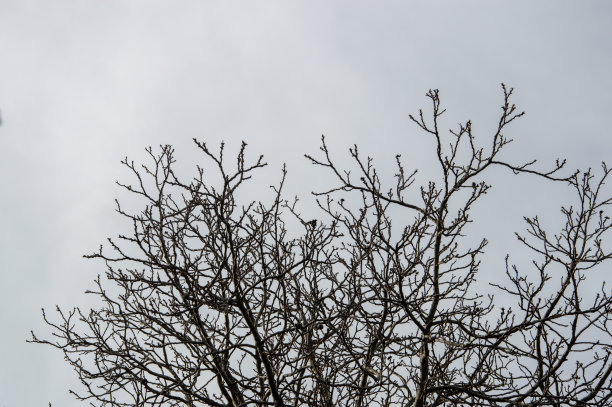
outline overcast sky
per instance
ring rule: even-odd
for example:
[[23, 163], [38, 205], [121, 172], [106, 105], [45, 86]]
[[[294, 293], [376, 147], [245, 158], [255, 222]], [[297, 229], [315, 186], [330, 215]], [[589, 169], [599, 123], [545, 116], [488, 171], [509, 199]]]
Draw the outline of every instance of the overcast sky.
[[[175, 145], [180, 165], [189, 170], [200, 160], [190, 140], [194, 137], [215, 144], [224, 139], [234, 152], [242, 139], [249, 142], [252, 155], [264, 153], [271, 167], [255, 182], [264, 187], [276, 181], [283, 161], [288, 163], [292, 192], [306, 194], [319, 180], [301, 155], [317, 151], [321, 134], [325, 134], [338, 157], [346, 157], [346, 149], [356, 142], [382, 166], [400, 152], [417, 168], [432, 168], [431, 141], [409, 122], [408, 114], [428, 106], [425, 94], [429, 88], [439, 88], [447, 110], [446, 128], [471, 117], [478, 135], [485, 137], [494, 129], [502, 100], [501, 81], [516, 89], [515, 102], [528, 114], [506, 133], [516, 141], [507, 151], [515, 160], [539, 158], [543, 164], [565, 155], [572, 167], [598, 166], [602, 160], [611, 161], [612, 139], [609, 122], [612, 115], [612, 3], [604, 1], [306, 1], [0, 0], [0, 109], [3, 121], [0, 131], [0, 255], [0, 407], [69, 406], [80, 405], [66, 392], [76, 379], [58, 351], [25, 343], [30, 328], [43, 335], [49, 331], [41, 324], [40, 308], [88, 304], [83, 292], [99, 272], [105, 272], [102, 264], [82, 259], [109, 236], [119, 233], [123, 224], [114, 213], [114, 198], [121, 195], [113, 180], [128, 176], [118, 162], [126, 155], [140, 162], [146, 146]], [[546, 189], [529, 179], [521, 187], [515, 179], [500, 173], [499, 186], [487, 198], [481, 226], [490, 228], [491, 253], [502, 255], [522, 215], [556, 210], [566, 197], [560, 189]]]

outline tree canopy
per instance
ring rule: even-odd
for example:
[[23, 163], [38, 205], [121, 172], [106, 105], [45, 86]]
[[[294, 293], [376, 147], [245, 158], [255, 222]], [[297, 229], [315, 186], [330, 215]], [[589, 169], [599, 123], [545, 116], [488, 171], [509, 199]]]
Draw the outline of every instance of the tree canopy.
[[[133, 172], [133, 182], [119, 184], [144, 202], [140, 211], [131, 212], [117, 203], [117, 211], [134, 226], [87, 257], [104, 261], [107, 274], [97, 279], [91, 293], [100, 298], [100, 306], [90, 310], [58, 310], [54, 318], [42, 312], [53, 333], [48, 339], [32, 334], [32, 341], [61, 349], [84, 385], [74, 395], [99, 406], [204, 406], [603, 406], [612, 403], [611, 290], [604, 284], [594, 293], [591, 281], [611, 264], [609, 207], [612, 197], [604, 185], [611, 170], [603, 163], [600, 171], [568, 172], [562, 159], [543, 171], [535, 161], [508, 162], [499, 154], [511, 140], [504, 134], [510, 124], [523, 115], [511, 101], [512, 90], [503, 86], [502, 114], [491, 136], [474, 136], [470, 120], [447, 132], [438, 128], [443, 111], [437, 89], [428, 92], [432, 112], [409, 116], [419, 129], [436, 143], [431, 159], [437, 162], [440, 178], [421, 184], [397, 154], [395, 179], [381, 180], [372, 159], [351, 147], [352, 167], [344, 168], [335, 161], [323, 137], [319, 153], [305, 156], [313, 165], [325, 169], [336, 186], [316, 193], [320, 217], [305, 220], [295, 200], [284, 197], [285, 171], [270, 200], [243, 202], [238, 194], [265, 164], [262, 156], [250, 161], [244, 143], [235, 159], [229, 160], [203, 142], [193, 141], [214, 170], [199, 166], [193, 178], [184, 180], [174, 172], [174, 148], [148, 149], [151, 162], [140, 167], [127, 159], [122, 163]], [[476, 286], [487, 241], [471, 245], [465, 230], [475, 215], [472, 209], [493, 184], [491, 168], [500, 167], [520, 176], [527, 174], [548, 182], [565, 184], [576, 193], [577, 203], [561, 207], [565, 222], [556, 230], [546, 230], [537, 217], [525, 218], [526, 231], [516, 236], [532, 254], [532, 264], [519, 268], [507, 256], [504, 274], [488, 287]], [[495, 302], [495, 294], [513, 305], [504, 307]]]

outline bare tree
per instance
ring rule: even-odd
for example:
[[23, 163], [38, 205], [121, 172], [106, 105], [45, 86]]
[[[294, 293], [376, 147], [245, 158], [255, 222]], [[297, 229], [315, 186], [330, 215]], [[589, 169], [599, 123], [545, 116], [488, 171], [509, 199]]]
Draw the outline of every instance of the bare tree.
[[[603, 164], [601, 176], [589, 171], [562, 176], [564, 161], [559, 161], [548, 172], [535, 169], [535, 161], [517, 164], [503, 160], [499, 153], [511, 141], [503, 134], [509, 124], [522, 115], [510, 101], [512, 90], [505, 87], [502, 114], [491, 138], [476, 140], [469, 121], [442, 135], [437, 122], [443, 113], [437, 89], [426, 94], [432, 103], [432, 116], [422, 113], [411, 119], [434, 140], [441, 177], [419, 187], [415, 172], [406, 171], [399, 155], [395, 180], [390, 187], [384, 186], [370, 158], [360, 155], [356, 146], [350, 150], [354, 165], [352, 172], [337, 166], [323, 138], [319, 155], [307, 157], [314, 165], [328, 170], [336, 187], [317, 194], [321, 217], [313, 221], [302, 218], [295, 201], [283, 198], [284, 171], [268, 202], [240, 202], [240, 190], [264, 164], [262, 157], [249, 162], [243, 144], [235, 162], [224, 161], [223, 149], [214, 153], [205, 143], [194, 142], [216, 170], [216, 175], [198, 167], [195, 178], [182, 182], [173, 170], [173, 149], [167, 146], [158, 154], [149, 149], [152, 165], [139, 167], [126, 159], [123, 163], [134, 173], [135, 183], [119, 185], [146, 201], [141, 212], [131, 213], [117, 203], [117, 211], [132, 222], [134, 228], [89, 257], [106, 262], [106, 279], [98, 278], [93, 294], [101, 299], [101, 307], [88, 311], [58, 309], [55, 320], [44, 315], [53, 332], [51, 340], [32, 335], [32, 341], [60, 348], [85, 387], [76, 397], [101, 406], [445, 406], [609, 406], [612, 401], [611, 295], [605, 284], [593, 292], [594, 273], [610, 272], [601, 267], [612, 255], [605, 239], [611, 224], [606, 212], [612, 200], [603, 190], [610, 170]], [[522, 270], [506, 259], [505, 282], [500, 278], [486, 290], [474, 284], [487, 241], [470, 247], [464, 232], [471, 219], [471, 208], [489, 189], [490, 170], [494, 166], [568, 185], [577, 193], [577, 204], [562, 208], [566, 223], [557, 231], [545, 231], [538, 218], [525, 218], [528, 230], [517, 238], [534, 254], [532, 266]], [[494, 302], [495, 291], [514, 305], [504, 308]]]

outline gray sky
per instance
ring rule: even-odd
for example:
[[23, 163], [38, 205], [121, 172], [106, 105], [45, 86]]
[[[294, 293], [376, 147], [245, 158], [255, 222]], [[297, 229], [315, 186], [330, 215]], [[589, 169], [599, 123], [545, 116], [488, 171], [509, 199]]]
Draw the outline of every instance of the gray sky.
[[[193, 137], [215, 144], [224, 139], [234, 151], [245, 138], [253, 155], [264, 153], [271, 166], [255, 183], [266, 186], [276, 181], [283, 161], [289, 164], [291, 193], [316, 187], [316, 172], [307, 166], [301, 154], [316, 152], [323, 132], [339, 157], [346, 157], [346, 149], [356, 142], [383, 165], [400, 152], [417, 168], [431, 168], [431, 143], [408, 120], [408, 114], [428, 106], [424, 95], [429, 88], [439, 88], [448, 111], [445, 127], [472, 117], [475, 130], [486, 137], [496, 123], [501, 97], [500, 81], [516, 88], [515, 102], [528, 114], [506, 134], [517, 141], [509, 149], [509, 158], [540, 158], [544, 163], [565, 155], [572, 167], [598, 166], [612, 151], [609, 120], [612, 110], [612, 3], [603, 1], [252, 1], [0, 0], [0, 150], [1, 154], [0, 249], [3, 261], [0, 271], [0, 407], [78, 405], [66, 391], [76, 380], [58, 351], [24, 343], [30, 329], [45, 335], [39, 308], [88, 304], [83, 292], [99, 272], [105, 272], [102, 264], [81, 259], [124, 225], [114, 213], [114, 198], [121, 195], [113, 180], [127, 175], [118, 162], [126, 155], [139, 161], [146, 145], [174, 144], [182, 167], [191, 169], [199, 158], [190, 142]], [[566, 193], [529, 182], [519, 188], [517, 179], [500, 174], [500, 185], [490, 194], [483, 225], [495, 228], [490, 250], [500, 262], [522, 215], [557, 210]]]

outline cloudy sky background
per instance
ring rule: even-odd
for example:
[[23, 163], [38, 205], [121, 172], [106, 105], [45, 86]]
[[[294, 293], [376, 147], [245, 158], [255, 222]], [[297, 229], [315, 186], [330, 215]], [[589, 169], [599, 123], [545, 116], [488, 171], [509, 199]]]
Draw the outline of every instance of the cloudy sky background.
[[[246, 139], [253, 156], [263, 153], [271, 165], [253, 184], [263, 189], [276, 181], [283, 161], [289, 164], [289, 192], [305, 195], [320, 183], [318, 172], [309, 167], [301, 155], [316, 152], [323, 133], [340, 160], [346, 159], [346, 149], [356, 142], [384, 168], [398, 152], [403, 154], [408, 165], [434, 172], [432, 142], [409, 122], [408, 114], [429, 106], [424, 95], [429, 88], [439, 88], [447, 111], [444, 128], [471, 117], [476, 131], [485, 140], [495, 126], [502, 101], [501, 81], [516, 89], [515, 103], [528, 114], [506, 133], [517, 141], [507, 151], [509, 160], [541, 159], [542, 165], [559, 157], [567, 157], [571, 168], [597, 167], [602, 160], [611, 161], [612, 143], [609, 121], [612, 111], [612, 3], [603, 1], [243, 1], [99, 1], [0, 0], [0, 109], [3, 121], [0, 131], [0, 255], [0, 403], [1, 407], [80, 405], [66, 392], [76, 381], [58, 351], [24, 343], [31, 329], [44, 336], [48, 331], [41, 323], [40, 308], [89, 304], [83, 293], [97, 274], [105, 272], [102, 264], [81, 259], [125, 226], [114, 213], [114, 197], [123, 197], [113, 180], [128, 178], [119, 161], [126, 155], [137, 161], [144, 159], [144, 146], [175, 145], [180, 166], [186, 171], [201, 161], [190, 140], [195, 136], [214, 145], [224, 139], [232, 152]], [[488, 278], [498, 273], [523, 214], [545, 213], [553, 220], [560, 204], [572, 197], [566, 189], [523, 178], [518, 180], [499, 170], [494, 189], [482, 206], [482, 215], [475, 229], [490, 238]]]

